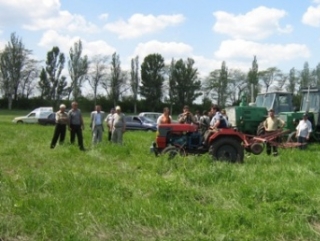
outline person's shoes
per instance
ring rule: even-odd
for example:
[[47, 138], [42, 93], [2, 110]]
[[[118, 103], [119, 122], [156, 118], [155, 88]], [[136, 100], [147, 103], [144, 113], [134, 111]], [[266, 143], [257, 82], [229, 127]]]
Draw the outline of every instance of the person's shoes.
[[50, 149], [54, 149], [56, 147], [52, 145], [51, 144]]
[[86, 149], [82, 147], [81, 149], [80, 147], [80, 151], [86, 151]]
[[274, 151], [273, 156], [278, 156], [278, 154], [279, 153], [275, 152]]

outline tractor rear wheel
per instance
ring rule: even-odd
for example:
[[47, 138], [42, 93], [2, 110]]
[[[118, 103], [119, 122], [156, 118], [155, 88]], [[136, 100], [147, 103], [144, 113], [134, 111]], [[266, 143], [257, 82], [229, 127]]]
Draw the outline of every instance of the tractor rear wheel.
[[237, 162], [243, 162], [244, 156], [244, 147], [242, 146], [240, 141], [231, 137], [223, 137], [223, 138], [216, 140], [218, 141], [213, 141], [211, 145], [210, 146], [209, 152], [215, 160], [220, 160], [234, 163]]
[[178, 155], [180, 154], [180, 149], [177, 147], [173, 146], [170, 146], [166, 147], [166, 148], [162, 150], [161, 155], [166, 156], [168, 160], [172, 160], [174, 158]]

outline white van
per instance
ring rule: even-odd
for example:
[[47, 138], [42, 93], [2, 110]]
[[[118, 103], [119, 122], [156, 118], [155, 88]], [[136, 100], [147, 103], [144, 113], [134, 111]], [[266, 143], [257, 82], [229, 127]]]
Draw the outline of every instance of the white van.
[[50, 115], [53, 111], [53, 108], [51, 107], [40, 107], [38, 108], [37, 108], [32, 111], [27, 115], [26, 116], [22, 116], [14, 118], [12, 122], [15, 123], [38, 123], [38, 119], [41, 118], [45, 118]]

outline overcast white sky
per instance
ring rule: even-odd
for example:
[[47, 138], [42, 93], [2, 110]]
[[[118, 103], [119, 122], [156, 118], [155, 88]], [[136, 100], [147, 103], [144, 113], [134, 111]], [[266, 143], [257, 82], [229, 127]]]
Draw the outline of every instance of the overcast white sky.
[[221, 66], [221, 61], [226, 61], [228, 68], [239, 68], [246, 71], [250, 69], [254, 54], [258, 57], [259, 71], [275, 65], [287, 73], [292, 66], [301, 70], [305, 60], [309, 62], [310, 67], [314, 68], [320, 61], [320, 0], [287, 1], [271, 0], [165, 0], [158, 1], [142, 0], [99, 0], [0, 0], [0, 50], [8, 42], [10, 34], [14, 32], [22, 38], [27, 48], [33, 50], [34, 57], [44, 60], [47, 53], [53, 46], [57, 46], [67, 55], [72, 44], [80, 38], [83, 42], [84, 52], [90, 56], [97, 54], [103, 54], [110, 55], [115, 52], [119, 53], [124, 71], [129, 69], [131, 58], [138, 55], [141, 63], [146, 55], [153, 53], [161, 53], [169, 64], [171, 58], [180, 59], [193, 58], [199, 71], [204, 75]]

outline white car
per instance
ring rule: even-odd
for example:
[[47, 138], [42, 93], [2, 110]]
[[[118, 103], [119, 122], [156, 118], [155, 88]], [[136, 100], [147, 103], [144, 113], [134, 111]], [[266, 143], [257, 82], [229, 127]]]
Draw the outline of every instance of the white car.
[[42, 107], [38, 108], [29, 113], [28, 115], [24, 116], [17, 117], [12, 120], [13, 123], [31, 123], [33, 124], [38, 123], [38, 119], [41, 118], [45, 118], [49, 116], [53, 111], [53, 108], [51, 107]]
[[157, 119], [160, 118], [158, 117], [164, 113], [152, 112], [142, 112], [138, 114], [140, 115], [139, 116], [147, 117], [147, 118], [151, 119], [155, 122], [157, 122]]

